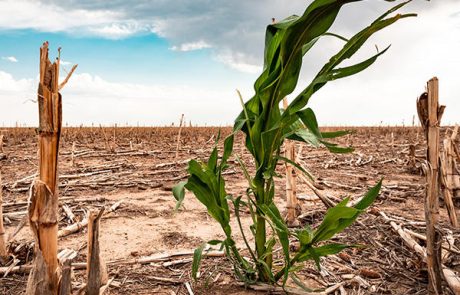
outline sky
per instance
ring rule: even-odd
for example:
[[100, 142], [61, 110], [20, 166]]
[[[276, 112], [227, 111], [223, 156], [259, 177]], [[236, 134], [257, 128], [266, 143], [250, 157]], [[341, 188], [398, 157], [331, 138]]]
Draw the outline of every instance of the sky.
[[[241, 108], [236, 89], [241, 91], [245, 100], [250, 99], [253, 94], [253, 84], [262, 70], [265, 29], [272, 19], [280, 20], [293, 14], [301, 15], [311, 1], [301, 0], [142, 0], [138, 1], [122, 0], [107, 1], [81, 0], [0, 0], [0, 126], [26, 125], [35, 127], [38, 123], [38, 110], [35, 102], [38, 78], [39, 48], [44, 41], [50, 42], [50, 57], [56, 56], [58, 47], [62, 47], [61, 56], [61, 73], [64, 77], [74, 64], [79, 64], [77, 69], [63, 90], [63, 120], [65, 125], [126, 125], [157, 126], [177, 124], [183, 112], [187, 122], [200, 125], [231, 125]], [[391, 44], [391, 48], [367, 70], [355, 76], [331, 82], [313, 96], [309, 104], [315, 111], [320, 125], [356, 126], [361, 125], [412, 125], [413, 117], [416, 113], [415, 100], [425, 89], [426, 81], [436, 75], [440, 81], [440, 103], [447, 105], [442, 124], [460, 123], [460, 0], [413, 0], [400, 11], [418, 13], [417, 18], [406, 18], [376, 34], [368, 42], [348, 64], [362, 60], [375, 53], [375, 47], [384, 48]], [[379, 0], [366, 0], [345, 5], [330, 31], [349, 38], [395, 4]], [[302, 73], [296, 90], [291, 98], [309, 83], [319, 69], [343, 44], [337, 39], [325, 37], [304, 58]]]

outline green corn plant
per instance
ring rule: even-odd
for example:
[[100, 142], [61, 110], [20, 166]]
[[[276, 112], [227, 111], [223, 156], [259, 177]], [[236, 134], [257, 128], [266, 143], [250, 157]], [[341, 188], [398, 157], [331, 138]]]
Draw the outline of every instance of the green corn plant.
[[[221, 245], [234, 266], [235, 274], [243, 281], [249, 284], [260, 281], [269, 283], [286, 282], [289, 276], [297, 283], [301, 284], [294, 274], [303, 261], [312, 260], [320, 267], [320, 257], [337, 253], [346, 248], [354, 246], [327, 242], [350, 225], [371, 205], [378, 195], [381, 185], [381, 181], [368, 191], [360, 202], [354, 206], [347, 206], [348, 198], [327, 211], [321, 224], [313, 229], [307, 227], [295, 230], [289, 229], [274, 202], [276, 169], [278, 161], [287, 162], [312, 177], [296, 163], [281, 156], [281, 148], [285, 139], [300, 141], [318, 147], [323, 146], [333, 153], [350, 153], [352, 148], [339, 146], [328, 140], [347, 134], [348, 131], [320, 132], [315, 114], [311, 108], [306, 107], [311, 96], [328, 82], [356, 74], [371, 66], [389, 47], [360, 62], [350, 66], [338, 67], [342, 62], [352, 57], [373, 34], [403, 18], [410, 17], [416, 14], [392, 14], [410, 1], [403, 2], [393, 7], [349, 39], [328, 32], [343, 5], [361, 0], [315, 0], [306, 9], [302, 16], [292, 16], [268, 26], [266, 32], [263, 72], [255, 82], [255, 95], [244, 104], [240, 95], [243, 110], [236, 119], [232, 134], [225, 139], [221, 158], [219, 160], [217, 142], [206, 164], [191, 159], [188, 166], [189, 179], [173, 188], [178, 210], [185, 196], [185, 189], [190, 190], [206, 208], [208, 212], [221, 226], [226, 238], [208, 242], [213, 245]], [[343, 46], [321, 69], [313, 79], [292, 101], [283, 111], [279, 103], [296, 89], [304, 56], [313, 48], [318, 40], [324, 37], [338, 38], [345, 42]], [[245, 196], [234, 197], [227, 193], [223, 173], [228, 166], [227, 161], [232, 154], [234, 135], [241, 130], [245, 136], [245, 146], [254, 159], [255, 172], [252, 176], [242, 161], [236, 155], [248, 184]], [[231, 212], [229, 204], [233, 205], [234, 213], [250, 258], [244, 258], [236, 246], [230, 225]], [[256, 244], [252, 248], [240, 222], [240, 211], [242, 207], [249, 208], [253, 223], [249, 228]], [[277, 243], [282, 247], [283, 267], [274, 267], [273, 249]], [[195, 251], [192, 273], [195, 279], [204, 246]], [[300, 245], [298, 252], [290, 253], [291, 240], [297, 240]]]

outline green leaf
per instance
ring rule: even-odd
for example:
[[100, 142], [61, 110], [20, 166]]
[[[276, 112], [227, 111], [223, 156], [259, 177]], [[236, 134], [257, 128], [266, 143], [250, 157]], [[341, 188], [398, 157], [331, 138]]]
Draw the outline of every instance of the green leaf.
[[[407, 0], [409, 1], [405, 1], [393, 7], [387, 11], [375, 20], [374, 23], [378, 22], [378, 21], [382, 20], [387, 16], [392, 13], [398, 10], [409, 3], [413, 1], [411, 0]], [[396, 0], [385, 0], [385, 1], [389, 2], [393, 2]], [[416, 16], [416, 14], [413, 14], [411, 15]]]
[[217, 147], [215, 147], [212, 152], [210, 157], [208, 161], [208, 169], [213, 172], [215, 173], [216, 165], [217, 167], [218, 154]]
[[320, 269], [320, 264], [319, 266], [320, 258], [321, 257], [336, 254], [347, 248], [357, 247], [354, 245], [349, 245], [334, 243], [330, 243], [332, 244], [323, 245], [319, 247], [309, 247], [305, 248], [303, 252], [301, 253], [300, 254], [298, 262], [303, 262], [309, 260], [315, 260], [315, 261], [317, 265], [318, 269]]
[[330, 243], [332, 244], [329, 244], [318, 247], [315, 248], [315, 252], [320, 256], [324, 256], [336, 254], [347, 248], [354, 247], [349, 245], [334, 243]]
[[271, 270], [271, 269], [265, 261], [261, 259], [260, 259], [256, 262], [260, 265], [265, 269], [265, 273], [268, 274], [270, 282], [273, 283], [275, 282], [275, 279]]
[[197, 278], [197, 274], [201, 263], [202, 256], [202, 253], [206, 244], [207, 243], [204, 243], [194, 251], [192, 266], [192, 277], [196, 282]]
[[369, 190], [361, 201], [354, 207], [346, 207], [346, 206], [350, 198], [346, 198], [334, 207], [328, 210], [322, 222], [315, 231], [311, 244], [312, 244], [329, 239], [353, 223], [360, 214], [373, 203], [376, 198], [381, 187], [382, 179], [378, 184]]
[[350, 40], [338, 34], [333, 33], [329, 32], [322, 34], [325, 36], [332, 36], [337, 38], [345, 42], [347, 42]]
[[320, 146], [320, 142], [316, 136], [310, 131], [308, 129], [304, 128], [305, 129], [301, 129], [294, 131], [296, 132], [292, 134], [287, 137], [289, 139], [298, 141], [308, 143], [315, 147], [319, 147]]
[[375, 186], [370, 189], [360, 201], [353, 207], [359, 210], [364, 210], [368, 208], [375, 200], [378, 196], [381, 188], [383, 179], [381, 179]]
[[331, 71], [330, 76], [328, 79], [330, 81], [350, 76], [358, 73], [364, 70], [374, 63], [378, 57], [385, 53], [390, 47], [390, 46], [386, 47], [383, 51], [379, 52], [373, 56], [366, 60], [356, 64], [355, 65], [342, 68], [338, 68]]
[[313, 233], [310, 227], [307, 225], [305, 228], [297, 230], [295, 234], [299, 241], [301, 246], [311, 245], [310, 244], [311, 242], [313, 237]]
[[229, 224], [230, 220], [230, 214], [226, 197], [227, 197], [225, 189], [225, 182], [221, 174], [221, 168], [207, 165], [203, 165], [192, 159], [189, 163], [188, 171], [190, 175], [186, 184], [185, 183], [185, 188], [191, 191], [202, 204], [206, 206], [208, 212], [215, 220], [219, 222], [227, 237], [231, 234], [231, 228]]
[[304, 291], [308, 293], [312, 293], [316, 291], [315, 290], [308, 288], [299, 278], [295, 273], [291, 273], [291, 275], [290, 276], [293, 282]]
[[177, 211], [180, 207], [185, 197], [185, 190], [184, 188], [187, 183], [187, 181], [181, 181], [183, 182], [179, 182], [177, 185], [173, 186], [172, 191], [173, 195], [177, 202], [176, 201], [175, 211]]
[[[238, 225], [240, 229], [240, 231], [246, 246], [253, 260], [256, 261], [257, 259], [254, 253], [249, 245], [249, 243], [247, 239], [241, 222], [240, 215], [240, 206], [241, 204], [245, 205], [245, 202], [241, 200], [243, 198], [240, 196], [233, 200], [232, 201], [234, 205], [235, 216], [237, 219]], [[249, 203], [248, 208], [250, 205]]]
[[306, 170], [301, 166], [294, 161], [291, 160], [285, 157], [281, 156], [277, 156], [277, 159], [281, 160], [288, 163], [292, 165], [298, 169], [302, 172], [308, 177], [312, 180], [314, 181], [314, 178], [309, 171]]
[[346, 207], [347, 203], [348, 204], [350, 197], [347, 197], [345, 198], [334, 207]]
[[384, 20], [384, 17], [402, 7], [402, 5], [397, 5], [388, 11], [370, 25], [349, 39], [349, 40], [337, 54], [330, 58], [329, 62], [322, 68], [313, 80], [293, 101], [289, 106], [283, 116], [287, 116], [287, 113], [292, 114], [297, 112], [303, 108], [308, 102], [310, 97], [321, 88], [329, 81], [357, 73], [372, 64], [381, 53], [379, 53], [365, 61], [354, 66], [340, 69], [335, 69], [340, 63], [354, 55], [369, 38], [375, 33], [403, 18], [415, 16], [414, 14], [399, 14]]
[[322, 140], [319, 141], [331, 152], [334, 153], [350, 153], [354, 151], [354, 148], [352, 147], [343, 147], [339, 146], [336, 144], [332, 143]]
[[290, 257], [289, 253], [290, 249], [289, 244], [289, 230], [282, 217], [278, 209], [274, 203], [271, 203], [270, 206], [264, 205], [260, 207], [265, 214], [269, 217], [275, 227], [276, 232], [279, 240], [282, 246], [286, 269], [284, 276], [284, 281], [285, 283], [288, 275], [288, 271], [290, 267]]
[[312, 240], [312, 244], [332, 238], [336, 234], [342, 231], [354, 222], [358, 216], [360, 212], [358, 209], [349, 207], [337, 206], [328, 210], [322, 222], [314, 232], [314, 236]]
[[253, 185], [252, 183], [252, 179], [246, 166], [243, 161], [238, 157], [240, 156], [235, 155], [236, 159], [240, 166], [243, 172], [243, 174], [247, 181], [251, 189], [255, 187]]
[[221, 162], [221, 166], [227, 162], [233, 150], [234, 135], [233, 133], [225, 139], [224, 144], [224, 150]]
[[297, 112], [297, 114], [302, 121], [307, 127], [316, 137], [321, 139], [322, 137], [321, 132], [320, 132], [316, 117], [312, 109], [311, 108], [307, 108], [307, 109]]
[[273, 247], [275, 246], [276, 242], [276, 240], [274, 236], [273, 236], [269, 239], [268, 239], [265, 245], [266, 249], [266, 255], [271, 255], [273, 252]]
[[207, 244], [215, 246], [216, 245], [222, 244], [224, 242], [221, 240], [211, 240], [207, 242]]
[[316, 249], [312, 247], [308, 247], [306, 250], [306, 253], [308, 253], [309, 257], [314, 260], [316, 267], [317, 265], [318, 270], [321, 270], [320, 260], [320, 256], [316, 251]]
[[341, 130], [339, 131], [327, 132], [323, 132], [321, 133], [322, 137], [323, 138], [327, 139], [340, 137], [343, 136], [350, 134], [351, 134], [355, 131], [349, 130]]

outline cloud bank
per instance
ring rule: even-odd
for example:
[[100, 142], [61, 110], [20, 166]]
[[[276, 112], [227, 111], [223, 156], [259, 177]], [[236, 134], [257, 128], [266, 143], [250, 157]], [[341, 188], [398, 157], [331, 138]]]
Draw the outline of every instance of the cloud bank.
[[[188, 85], [148, 85], [113, 82], [87, 73], [73, 75], [66, 86], [61, 92], [63, 96], [64, 123], [75, 125], [84, 124], [88, 125], [92, 123], [110, 125], [117, 124], [168, 125], [177, 120], [181, 114], [185, 112], [187, 121], [202, 125], [212, 122], [216, 124], [231, 124], [231, 118], [237, 114], [239, 109], [239, 104], [234, 93], [228, 90], [226, 94], [216, 90], [201, 89]], [[24, 123], [30, 126], [35, 126], [38, 119], [37, 106], [35, 102], [38, 79], [16, 79], [8, 73], [0, 71], [0, 110], [22, 110], [18, 112], [2, 112], [0, 123], [7, 126], [14, 126], [17, 122]], [[221, 99], [234, 102], [222, 109]], [[193, 113], [193, 117], [188, 116]]]
[[[124, 1], [48, 0], [41, 1], [8, 0], [0, 2], [0, 13], [9, 16], [0, 18], [0, 28], [9, 29], [31, 28], [36, 30], [54, 32], [61, 31], [77, 34], [87, 34], [112, 39], [126, 38], [135, 35], [153, 33], [165, 38], [172, 43], [171, 50], [187, 51], [213, 47], [216, 59], [236, 69], [244, 71], [254, 72], [255, 67], [261, 67], [265, 26], [274, 18], [279, 20], [290, 15], [303, 13], [307, 3], [312, 1], [296, 0], [285, 1], [281, 0], [251, 1], [239, 0], [230, 1], [220, 0], [211, 1], [203, 0], [180, 0], [176, 1], [154, 0]], [[384, 1], [364, 1], [358, 4], [354, 3], [346, 5], [338, 19], [335, 29], [341, 32], [353, 32], [366, 25], [379, 14], [392, 5]], [[431, 1], [416, 0], [408, 5], [405, 11], [415, 11], [423, 13], [442, 7], [454, 8], [453, 14], [460, 12], [459, 2], [455, 0]]]

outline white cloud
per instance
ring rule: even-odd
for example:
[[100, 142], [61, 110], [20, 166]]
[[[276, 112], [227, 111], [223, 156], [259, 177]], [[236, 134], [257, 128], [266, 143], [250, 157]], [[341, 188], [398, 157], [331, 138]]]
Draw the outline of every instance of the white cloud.
[[84, 27], [101, 25], [118, 20], [121, 14], [116, 12], [105, 10], [65, 9], [56, 5], [39, 3], [39, 1], [10, 0], [0, 1], [0, 28], [5, 29], [35, 29], [41, 31], [53, 32], [73, 30]]
[[[254, 73], [259, 71], [262, 64], [264, 31], [271, 18], [282, 19], [292, 14], [301, 14], [310, 1], [300, 0], [285, 1], [279, 0], [266, 0], [262, 6], [258, 1], [237, 0], [233, 1], [217, 0], [210, 2], [206, 0], [165, 1], [159, 0], [115, 1], [110, 2], [83, 0], [79, 1], [69, 0], [5, 0], [0, 2], [0, 29], [23, 29], [30, 28], [42, 31], [64, 31], [69, 33], [95, 35], [111, 39], [119, 39], [141, 34], [154, 33], [166, 39], [173, 45], [171, 49], [179, 51], [188, 51], [212, 47], [215, 59], [237, 70]], [[367, 1], [368, 3], [346, 5], [339, 15], [337, 23], [333, 30], [349, 33], [363, 27], [379, 14], [392, 5], [382, 1]], [[402, 10], [419, 12], [423, 15], [441, 7], [447, 7], [452, 10], [449, 16], [460, 10], [459, 0], [445, 0], [443, 1], [414, 1]], [[396, 31], [395, 36], [402, 35]]]
[[124, 23], [113, 23], [105, 25], [98, 27], [90, 28], [89, 31], [94, 34], [108, 39], [121, 39], [135, 35], [141, 33], [145, 33], [153, 30], [149, 25], [141, 25], [135, 22], [126, 22]]
[[242, 53], [234, 53], [227, 51], [216, 56], [216, 60], [221, 62], [229, 66], [230, 67], [239, 71], [254, 74], [260, 74], [262, 71], [262, 66], [258, 65], [256, 65], [246, 62], [246, 58], [244, 54]]
[[17, 63], [18, 61], [16, 57], [12, 56], [5, 56], [7, 57], [2, 57], [2, 59], [10, 62]]
[[62, 7], [56, 4], [43, 3], [39, 1], [15, 0], [0, 1], [0, 29], [32, 29], [45, 32], [66, 32], [79, 35], [93, 35], [111, 39], [117, 39], [124, 38], [138, 34], [152, 32], [154, 26], [145, 24], [141, 21], [132, 20], [125, 16], [123, 12], [104, 9], [78, 9], [71, 7]]
[[[0, 29], [32, 29], [48, 32], [63, 32], [80, 35], [94, 35], [110, 39], [120, 39], [141, 34], [153, 33], [168, 40], [173, 45], [171, 49], [178, 51], [189, 51], [212, 47], [216, 58], [235, 69], [247, 72], [256, 72], [255, 66], [260, 66], [261, 61], [259, 57], [263, 47], [263, 33], [265, 25], [270, 21], [272, 10], [279, 0], [272, 0], [262, 7], [257, 3], [219, 1], [211, 4], [207, 1], [183, 1], [179, 3], [160, 0], [144, 1], [116, 1], [110, 4], [102, 1], [65, 1], [43, 0], [39, 1], [23, 0], [5, 0], [0, 2]], [[284, 4], [276, 10], [276, 17], [283, 12], [289, 14], [296, 11], [292, 7], [304, 7], [304, 1], [298, 0], [293, 3]], [[246, 59], [242, 60], [227, 56], [227, 51], [237, 54], [243, 53]]]
[[[63, 96], [63, 121], [72, 125], [89, 124], [121, 124], [128, 123], [132, 125], [139, 123], [149, 125], [168, 125], [177, 120], [182, 112], [194, 124], [205, 124], [211, 122], [224, 125], [231, 124], [239, 111], [239, 103], [233, 88], [212, 90], [199, 88], [193, 85], [150, 85], [112, 82], [87, 73], [74, 74], [61, 92]], [[14, 126], [15, 122], [25, 123], [30, 126], [35, 126], [37, 122], [37, 106], [29, 100], [36, 98], [36, 91], [37, 79], [16, 79], [8, 73], [0, 71], [0, 123]], [[226, 107], [222, 108], [223, 101]], [[11, 110], [21, 110], [20, 112]]]
[[23, 95], [27, 95], [33, 92], [33, 87], [34, 79], [21, 79], [17, 80], [10, 74], [3, 71], [0, 71], [0, 93], [4, 94], [8, 94], [15, 93]]
[[174, 51], [180, 51], [184, 52], [198, 50], [202, 49], [211, 48], [212, 46], [208, 43], [202, 40], [200, 40], [200, 41], [188, 43], [184, 43], [178, 46], [172, 46], [170, 49]]
[[20, 122], [20, 123], [32, 120], [39, 117], [36, 113], [36, 106], [29, 101], [36, 99], [36, 89], [37, 82], [33, 79], [20, 79], [16, 80], [11, 74], [1, 71], [0, 72], [0, 123], [9, 125], [10, 126], [15, 126], [16, 122]]

